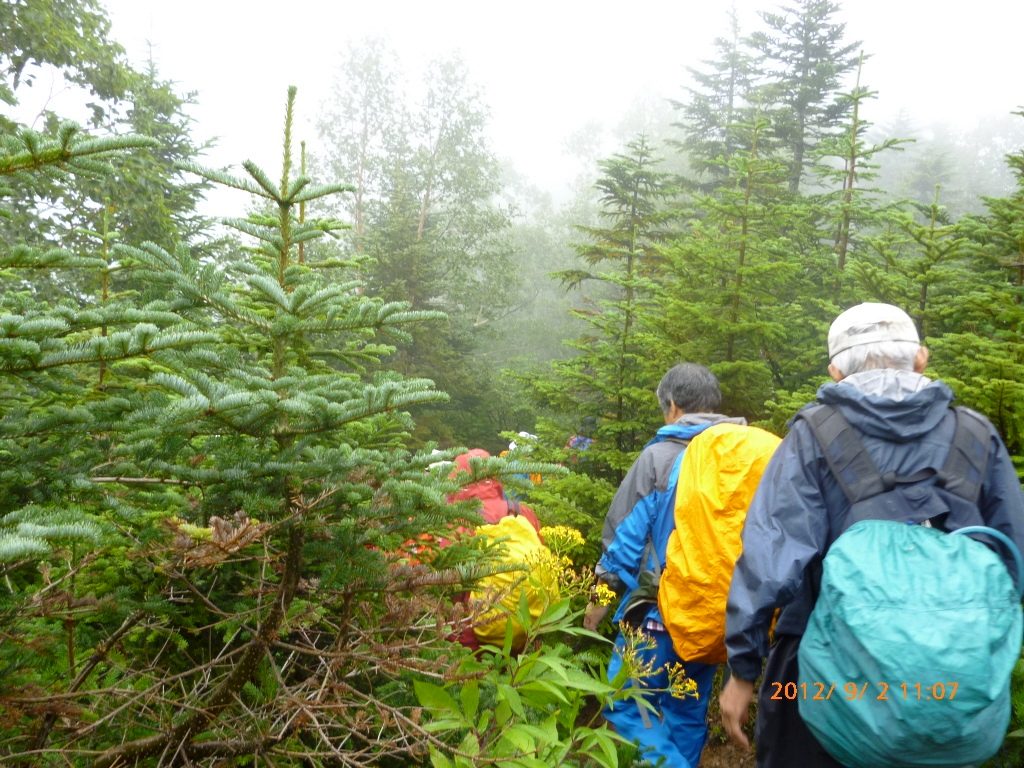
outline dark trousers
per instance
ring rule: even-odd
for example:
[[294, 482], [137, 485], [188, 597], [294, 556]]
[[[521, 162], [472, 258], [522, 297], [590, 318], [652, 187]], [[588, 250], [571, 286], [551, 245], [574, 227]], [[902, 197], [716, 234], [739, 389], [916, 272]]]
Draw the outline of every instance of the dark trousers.
[[798, 711], [798, 701], [783, 697], [771, 698], [779, 689], [772, 683], [798, 683], [798, 663], [797, 652], [801, 638], [797, 636], [781, 635], [770, 651], [758, 695], [758, 708], [755, 729], [757, 768], [844, 768], [842, 764], [830, 756], [806, 726]]

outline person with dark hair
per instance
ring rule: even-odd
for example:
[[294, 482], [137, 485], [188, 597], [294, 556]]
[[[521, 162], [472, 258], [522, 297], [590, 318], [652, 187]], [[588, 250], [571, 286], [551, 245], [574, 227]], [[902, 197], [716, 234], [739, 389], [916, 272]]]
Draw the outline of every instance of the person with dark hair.
[[[612, 501], [604, 523], [602, 542], [604, 553], [595, 570], [599, 581], [624, 596], [613, 620], [620, 623], [631, 595], [644, 572], [658, 574], [664, 566], [668, 539], [674, 529], [674, 497], [680, 457], [690, 440], [711, 426], [722, 423], [745, 424], [745, 420], [718, 414], [722, 396], [717, 379], [707, 367], [683, 362], [666, 372], [656, 391], [665, 422], [632, 465]], [[657, 605], [653, 602], [635, 621], [651, 641], [637, 652], [641, 662], [650, 662], [656, 673], [643, 682], [653, 690], [644, 697], [656, 708], [656, 717], [634, 704], [622, 704], [603, 713], [620, 735], [640, 744], [644, 759], [676, 768], [695, 768], [707, 736], [706, 713], [716, 665], [682, 661], [674, 650]], [[681, 662], [689, 678], [696, 682], [698, 695], [679, 698], [671, 696], [668, 669]], [[608, 670], [610, 680], [621, 670], [625, 638], [620, 631]], [[583, 625], [593, 631], [605, 616], [609, 608], [591, 604]]]

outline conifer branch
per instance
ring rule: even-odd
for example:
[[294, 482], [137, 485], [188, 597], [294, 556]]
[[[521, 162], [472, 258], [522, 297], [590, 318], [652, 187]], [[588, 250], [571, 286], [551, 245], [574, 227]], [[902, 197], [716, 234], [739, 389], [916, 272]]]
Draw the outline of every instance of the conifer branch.
[[271, 200], [281, 201], [281, 195], [280, 190], [276, 187], [263, 170], [252, 161], [244, 161], [243, 166], [264, 191], [260, 195]]
[[156, 149], [161, 145], [156, 139], [140, 136], [120, 136], [97, 138], [81, 138], [80, 128], [69, 122], [61, 126], [57, 139], [48, 138], [28, 129], [22, 131], [18, 136], [21, 145], [19, 149], [0, 154], [0, 176], [12, 175], [24, 172], [37, 172], [51, 168], [75, 170], [76, 163], [80, 170], [92, 173], [108, 169], [103, 165], [90, 164], [86, 158], [107, 156], [122, 151], [132, 149]]
[[225, 219], [224, 223], [232, 228], [249, 235], [259, 240], [276, 245], [280, 248], [281, 238], [279, 232], [274, 228], [259, 221], [254, 221], [250, 219], [234, 218]]
[[140, 484], [152, 484], [175, 485], [186, 487], [201, 485], [197, 482], [166, 478], [163, 478], [111, 476], [112, 477], [95, 477], [89, 478], [90, 482], [97, 483]]
[[[98, 646], [69, 687], [67, 693], [75, 693], [81, 686], [99, 663], [103, 660], [118, 641], [137, 624], [141, 621], [145, 614], [140, 611], [128, 616], [119, 628], [106, 640]], [[52, 713], [46, 715], [35, 741], [35, 749], [39, 750], [44, 748], [50, 732], [57, 718], [56, 714]]]
[[193, 735], [218, 718], [253, 675], [280, 627], [295, 595], [302, 569], [305, 531], [302, 519], [292, 522], [285, 558], [284, 568], [277, 594], [269, 612], [233, 669], [190, 716], [172, 729], [153, 736], [124, 743], [105, 752], [94, 761], [93, 768], [113, 768], [134, 763], [166, 751], [186, 748]]
[[[318, 184], [309, 186], [305, 186], [301, 194], [295, 194], [290, 198], [290, 202], [295, 203], [305, 202], [335, 194], [354, 192], [356, 191], [354, 186], [350, 184], [336, 183], [338, 184]], [[352, 225], [344, 224], [345, 229]]]
[[32, 269], [45, 270], [63, 268], [101, 269], [107, 266], [106, 261], [100, 258], [77, 256], [62, 248], [57, 248], [41, 251], [22, 245], [16, 245], [11, 248], [10, 253], [0, 257], [0, 269]]
[[105, 337], [98, 337], [85, 344], [67, 348], [59, 352], [52, 353], [35, 363], [28, 365], [7, 367], [6, 371], [33, 370], [44, 370], [65, 365], [109, 362], [147, 356], [157, 351], [188, 347], [198, 344], [215, 342], [217, 338], [214, 334], [206, 332], [155, 333], [156, 329], [152, 327], [135, 329], [134, 333], [120, 333]]
[[265, 198], [272, 199], [263, 188], [245, 179], [217, 170], [208, 168], [193, 162], [176, 162], [176, 167], [180, 170], [195, 174], [209, 181]]

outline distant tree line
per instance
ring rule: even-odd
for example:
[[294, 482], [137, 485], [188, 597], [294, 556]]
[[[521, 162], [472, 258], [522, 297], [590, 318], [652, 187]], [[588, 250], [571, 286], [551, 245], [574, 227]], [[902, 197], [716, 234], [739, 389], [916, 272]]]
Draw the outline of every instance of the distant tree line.
[[[708, 365], [721, 380], [725, 410], [783, 434], [786, 422], [826, 378], [825, 340], [829, 323], [842, 309], [866, 300], [901, 305], [916, 321], [923, 343], [932, 349], [930, 374], [947, 380], [964, 403], [986, 414], [998, 427], [1018, 465], [1024, 470], [1022, 306], [1024, 295], [1024, 152], [1018, 149], [1003, 158], [1018, 188], [1005, 197], [981, 197], [977, 211], [956, 216], [944, 205], [942, 185], [933, 183], [927, 197], [899, 197], [878, 186], [880, 166], [908, 146], [906, 138], [881, 138], [868, 120], [875, 94], [861, 83], [867, 68], [858, 43], [847, 43], [835, 2], [803, 0], [778, 13], [761, 13], [765, 30], [741, 37], [733, 16], [732, 36], [715, 41], [720, 56], [692, 72], [694, 83], [687, 100], [675, 102], [677, 134], [657, 145], [641, 134], [599, 166], [600, 226], [580, 227], [579, 266], [557, 275], [589, 299], [576, 313], [588, 326], [571, 344], [579, 353], [519, 377], [541, 415], [539, 429], [557, 460], [566, 458], [562, 441], [588, 416], [596, 439], [578, 466], [586, 477], [556, 481], [586, 487], [604, 502], [661, 419], [652, 392], [665, 369], [684, 359]], [[536, 489], [539, 497], [558, 505], [558, 488]]]

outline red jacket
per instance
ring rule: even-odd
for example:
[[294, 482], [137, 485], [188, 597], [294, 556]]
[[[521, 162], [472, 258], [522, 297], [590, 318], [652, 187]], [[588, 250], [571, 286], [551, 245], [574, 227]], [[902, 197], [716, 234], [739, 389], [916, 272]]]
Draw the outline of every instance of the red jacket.
[[[480, 482], [467, 486], [457, 493], [449, 496], [449, 502], [460, 501], [473, 498], [481, 499], [482, 504], [481, 515], [486, 523], [493, 524], [512, 513], [512, 508], [504, 496], [502, 484], [496, 480], [485, 480]], [[460, 470], [469, 471], [469, 459], [473, 457], [486, 458], [491, 455], [483, 449], [473, 449], [468, 452], [455, 457], [455, 462]], [[541, 526], [534, 512], [527, 506], [519, 503], [519, 514], [526, 518], [539, 533]]]
[[[504, 497], [502, 484], [496, 480], [485, 480], [465, 487], [457, 493], [449, 496], [449, 502], [460, 501], [473, 498], [479, 499], [482, 504], [480, 513], [484, 521], [489, 524], [496, 523], [512, 512], [510, 504]], [[487, 458], [491, 455], [483, 449], [473, 449], [454, 458], [458, 469], [451, 474], [456, 474], [460, 470], [469, 471], [469, 461], [471, 457]], [[472, 627], [466, 627], [454, 639], [475, 652], [481, 647]], [[539, 533], [540, 524], [532, 510], [525, 505], [519, 504], [519, 514], [525, 517]], [[469, 596], [467, 592], [455, 599], [461, 601], [467, 601]], [[459, 528], [464, 534], [471, 532]]]

